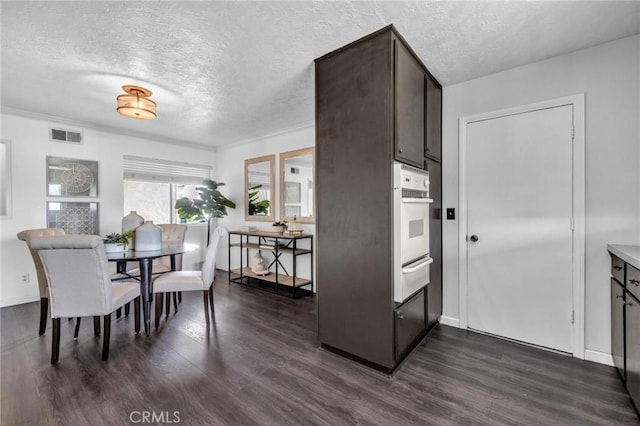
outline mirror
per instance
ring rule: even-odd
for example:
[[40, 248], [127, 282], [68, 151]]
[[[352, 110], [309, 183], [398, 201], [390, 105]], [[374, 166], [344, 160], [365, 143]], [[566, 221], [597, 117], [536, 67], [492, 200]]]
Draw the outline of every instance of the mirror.
[[295, 216], [297, 222], [304, 223], [315, 223], [315, 183], [314, 179], [315, 169], [315, 148], [311, 147], [303, 149], [281, 153], [280, 158], [280, 220], [284, 220], [288, 222], [292, 221]]
[[245, 221], [274, 221], [274, 198], [275, 178], [274, 174], [275, 162], [275, 154], [264, 156], [245, 160]]
[[0, 218], [11, 218], [11, 142], [7, 140], [0, 140]]

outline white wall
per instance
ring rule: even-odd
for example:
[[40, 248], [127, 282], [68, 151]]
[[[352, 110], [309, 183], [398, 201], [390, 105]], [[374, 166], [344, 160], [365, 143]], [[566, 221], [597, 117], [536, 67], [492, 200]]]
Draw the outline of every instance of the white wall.
[[[2, 122], [1, 139], [12, 140], [13, 210], [11, 218], [0, 220], [0, 266], [0, 305], [5, 306], [38, 300], [39, 296], [35, 269], [25, 243], [17, 240], [16, 235], [20, 230], [46, 227], [46, 203], [45, 178], [45, 162], [48, 155], [99, 161], [99, 194], [95, 201], [99, 202], [99, 222], [101, 235], [120, 230], [123, 213], [123, 179], [122, 160], [123, 154], [143, 156], [202, 164], [214, 164], [215, 152], [160, 143], [149, 140], [107, 133], [68, 124], [4, 114], [0, 117]], [[84, 142], [81, 146], [49, 141], [48, 134], [50, 127], [82, 131]], [[20, 275], [28, 271], [31, 279], [29, 284], [20, 284]]]
[[[444, 88], [443, 101], [443, 207], [458, 207], [458, 119], [463, 117], [585, 92], [586, 113], [586, 194], [585, 345], [588, 350], [610, 353], [610, 321], [609, 258], [606, 248], [607, 243], [640, 244], [640, 83], [640, 36], [634, 36]], [[459, 318], [458, 222], [444, 220], [443, 227], [444, 316], [454, 320]]]
[[[236, 203], [237, 209], [228, 209], [229, 215], [217, 222], [232, 230], [244, 225], [255, 226], [260, 229], [270, 229], [272, 222], [245, 222], [244, 217], [244, 160], [265, 155], [275, 154], [276, 158], [275, 171], [276, 175], [274, 199], [276, 204], [275, 211], [276, 220], [280, 219], [279, 203], [280, 189], [280, 173], [279, 154], [288, 151], [315, 146], [315, 128], [312, 124], [303, 128], [222, 149], [216, 152], [216, 162], [214, 173], [217, 181], [224, 182], [226, 186], [221, 189], [224, 195]], [[217, 268], [227, 270], [229, 260], [227, 246], [227, 240], [224, 240], [218, 256]], [[298, 276], [309, 278], [309, 256], [301, 256], [298, 260]], [[239, 248], [232, 249], [231, 268], [239, 268]], [[303, 224], [304, 233], [315, 234], [315, 224]], [[284, 265], [291, 274], [290, 261], [290, 256], [282, 255]], [[265, 258], [270, 261], [270, 256]]]

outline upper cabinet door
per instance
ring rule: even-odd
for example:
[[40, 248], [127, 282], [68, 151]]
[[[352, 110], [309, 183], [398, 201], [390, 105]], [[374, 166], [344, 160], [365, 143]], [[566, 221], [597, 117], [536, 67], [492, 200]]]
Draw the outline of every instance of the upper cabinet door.
[[395, 67], [395, 160], [406, 163], [424, 169], [425, 133], [425, 74], [422, 68], [403, 44], [396, 39], [394, 43]]
[[425, 112], [426, 136], [424, 147], [424, 156], [440, 162], [441, 156], [441, 133], [442, 111], [442, 89], [430, 76], [426, 75], [425, 78], [426, 104]]

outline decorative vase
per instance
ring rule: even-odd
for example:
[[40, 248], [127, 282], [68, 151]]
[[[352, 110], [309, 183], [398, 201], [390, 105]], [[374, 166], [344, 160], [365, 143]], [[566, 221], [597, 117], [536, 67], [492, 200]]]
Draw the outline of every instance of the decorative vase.
[[253, 273], [260, 276], [270, 274], [266, 267], [266, 263], [264, 259], [259, 253], [256, 253], [252, 259], [250, 264], [250, 268]]
[[[136, 213], [136, 211], [131, 211], [128, 215], [124, 216], [122, 220], [122, 233], [125, 233], [131, 230], [135, 230], [144, 223], [144, 218]], [[135, 232], [133, 237], [130, 241], [130, 245], [135, 248]]]
[[139, 226], [135, 231], [135, 240], [134, 251], [157, 251], [162, 249], [162, 229], [159, 227], [153, 224], [153, 221], [145, 221], [143, 225]]
[[124, 233], [128, 231], [133, 230], [140, 226], [144, 223], [144, 218], [136, 213], [136, 211], [131, 211], [128, 215], [124, 216], [122, 220], [122, 232]]

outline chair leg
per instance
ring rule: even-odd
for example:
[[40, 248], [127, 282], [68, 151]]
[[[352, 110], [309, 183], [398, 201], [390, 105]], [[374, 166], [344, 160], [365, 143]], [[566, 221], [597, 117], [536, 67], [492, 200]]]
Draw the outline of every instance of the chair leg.
[[41, 335], [45, 334], [46, 326], [47, 322], [48, 306], [48, 298], [41, 298], [40, 317], [39, 331], [39, 335]]
[[173, 298], [175, 313], [179, 312], [178, 311], [178, 303], [177, 292], [173, 292]]
[[106, 314], [108, 315], [104, 315], [104, 322], [103, 329], [104, 327], [103, 344], [102, 357], [102, 361], [107, 361], [109, 356], [110, 333], [111, 325], [111, 314]]
[[77, 339], [78, 337], [81, 320], [81, 317], [77, 317], [76, 322], [74, 333], [74, 337], [72, 338]]
[[93, 317], [94, 325], [94, 336], [99, 336], [100, 334], [100, 318], [99, 316], [95, 316]]
[[52, 318], [53, 327], [52, 348], [51, 360], [51, 364], [56, 364], [59, 358], [60, 340], [60, 318]]
[[129, 315], [130, 313], [130, 303], [126, 303], [124, 306], [124, 311], [125, 317]]
[[122, 308], [118, 308], [116, 311], [116, 318], [120, 318], [122, 314]]
[[215, 315], [214, 305], [213, 290], [213, 283], [209, 289], [209, 299], [211, 310], [212, 316]]
[[134, 321], [135, 333], [139, 335], [140, 329], [140, 307], [141, 299], [139, 295], [138, 297], [134, 299]]
[[155, 328], [158, 329], [160, 321], [160, 317], [162, 313], [163, 299], [163, 293], [156, 293], [155, 296]]
[[205, 314], [205, 319], [207, 327], [210, 325], [209, 312], [209, 305], [208, 307], [209, 301], [209, 297], [208, 293], [210, 293], [206, 290], [204, 290], [203, 293], [204, 308]]
[[171, 303], [171, 293], [169, 292], [164, 293], [164, 295], [166, 299], [165, 305], [166, 311], [166, 317], [167, 319], [170, 313]]

